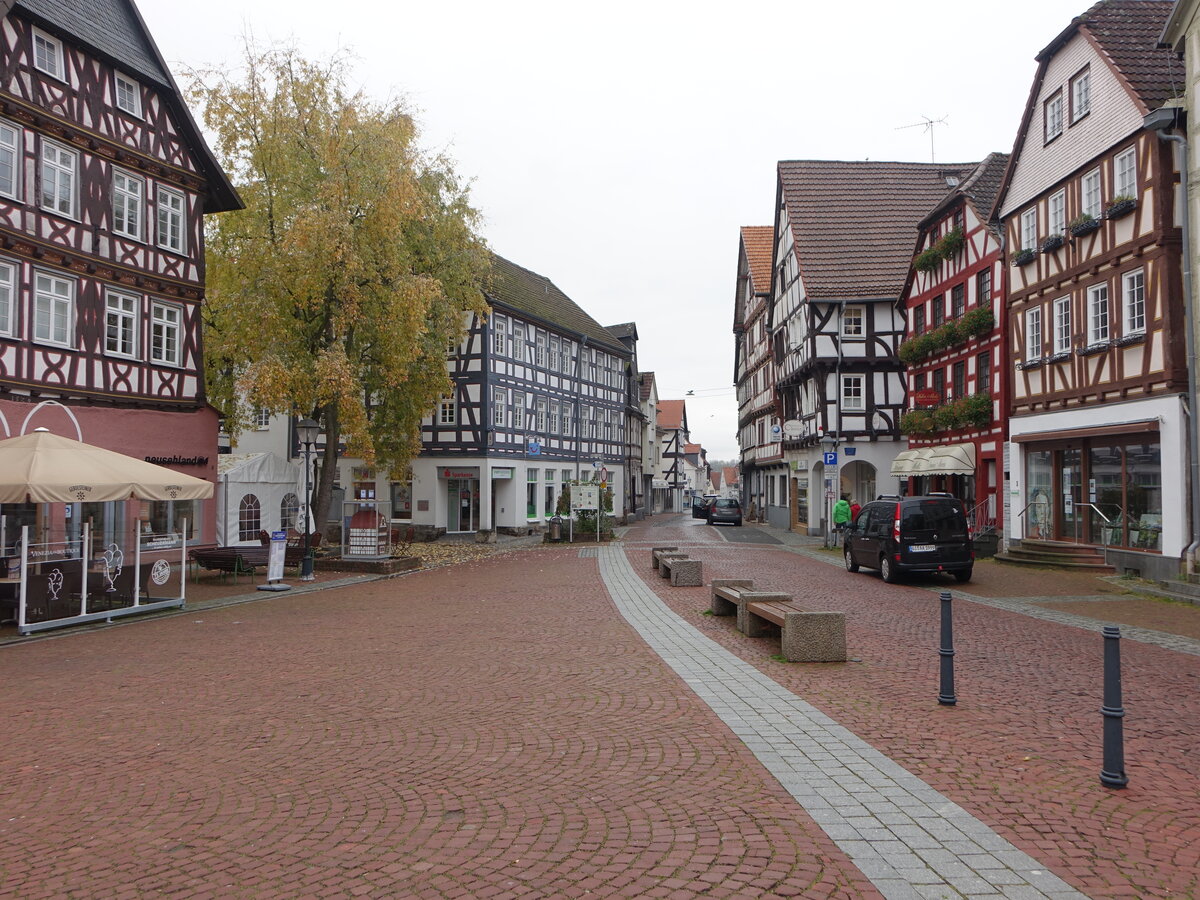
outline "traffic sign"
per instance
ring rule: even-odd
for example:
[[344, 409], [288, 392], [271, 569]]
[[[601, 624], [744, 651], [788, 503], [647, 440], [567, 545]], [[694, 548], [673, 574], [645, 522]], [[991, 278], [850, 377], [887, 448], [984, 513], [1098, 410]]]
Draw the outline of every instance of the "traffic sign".
[[838, 463], [838, 453], [835, 451], [824, 452], [824, 465], [832, 465], [836, 466]]
[[607, 482], [609, 478], [609, 473], [607, 467], [600, 467], [599, 474], [601, 482]]

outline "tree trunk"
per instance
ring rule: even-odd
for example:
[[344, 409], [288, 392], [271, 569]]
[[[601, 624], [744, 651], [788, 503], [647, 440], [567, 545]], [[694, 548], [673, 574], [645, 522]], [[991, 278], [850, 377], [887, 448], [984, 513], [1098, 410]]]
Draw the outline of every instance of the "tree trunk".
[[[315, 527], [324, 536], [326, 526], [330, 519], [333, 487], [337, 470], [338, 450], [340, 439], [340, 421], [336, 404], [329, 404], [318, 411], [318, 420], [322, 423], [325, 436], [325, 449], [317, 462], [315, 476], [316, 480], [312, 502]], [[341, 510], [335, 510], [338, 520], [341, 520]]]

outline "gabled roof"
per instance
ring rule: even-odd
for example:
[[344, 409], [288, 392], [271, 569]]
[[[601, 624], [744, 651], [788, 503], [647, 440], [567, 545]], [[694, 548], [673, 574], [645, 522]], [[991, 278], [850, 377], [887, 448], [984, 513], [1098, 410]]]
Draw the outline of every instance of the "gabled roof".
[[668, 429], [677, 429], [682, 428], [685, 414], [685, 400], [660, 400], [657, 409], [657, 422], [660, 427]]
[[752, 292], [762, 294], [770, 293], [771, 287], [773, 244], [773, 226], [744, 226], [740, 228], [742, 244], [748, 264]]
[[605, 327], [618, 340], [628, 338], [636, 341], [638, 336], [635, 322], [630, 322]]
[[922, 231], [939, 218], [961, 198], [965, 198], [974, 208], [983, 222], [987, 222], [997, 198], [1010, 157], [1007, 153], [992, 152], [975, 167], [960, 184], [952, 188], [942, 200], [919, 222], [919, 227]]
[[801, 273], [808, 297], [818, 300], [861, 299], [898, 299], [907, 276], [919, 220], [946, 194], [949, 178], [963, 180], [975, 164], [952, 164], [858, 161], [798, 160], [778, 163], [779, 189], [787, 211]]
[[50, 30], [87, 49], [110, 64], [152, 85], [170, 111], [207, 183], [209, 199], [205, 206], [206, 213], [240, 209], [244, 206], [230, 180], [216, 159], [196, 124], [186, 103], [133, 0], [13, 0], [0, 6], [5, 16], [14, 7]]
[[623, 357], [629, 357], [630, 351], [607, 329], [602, 326], [548, 279], [493, 253], [491, 272], [484, 289], [485, 296], [517, 313], [523, 313], [546, 324], [587, 338], [590, 345], [599, 345]]
[[642, 372], [639, 381], [639, 400], [644, 401], [649, 400], [655, 385], [655, 379], [654, 372]]
[[691, 454], [699, 454], [702, 450], [702, 445], [697, 443], [685, 443], [683, 452]]
[[722, 473], [722, 477], [725, 484], [730, 485], [737, 483], [738, 479], [738, 469], [735, 467], [724, 467]]

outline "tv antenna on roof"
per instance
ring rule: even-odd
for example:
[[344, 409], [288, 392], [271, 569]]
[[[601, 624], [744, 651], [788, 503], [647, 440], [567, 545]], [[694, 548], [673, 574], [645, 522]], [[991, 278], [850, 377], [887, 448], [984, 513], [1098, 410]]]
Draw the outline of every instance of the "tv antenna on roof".
[[938, 119], [932, 119], [926, 116], [922, 116], [923, 121], [909, 125], [904, 126], [900, 126], [895, 130], [901, 130], [916, 127], [922, 127], [930, 134], [931, 156], [931, 162], [935, 162], [934, 145], [934, 125], [947, 124], [948, 115]]

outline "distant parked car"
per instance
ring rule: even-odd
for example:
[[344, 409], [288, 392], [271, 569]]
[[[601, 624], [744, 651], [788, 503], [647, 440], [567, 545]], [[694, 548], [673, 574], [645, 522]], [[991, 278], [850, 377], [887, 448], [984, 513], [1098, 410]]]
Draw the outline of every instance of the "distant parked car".
[[727, 498], [716, 498], [708, 508], [706, 518], [709, 526], [721, 522], [731, 523], [738, 526], [742, 525], [743, 517], [740, 503], [737, 499]]

